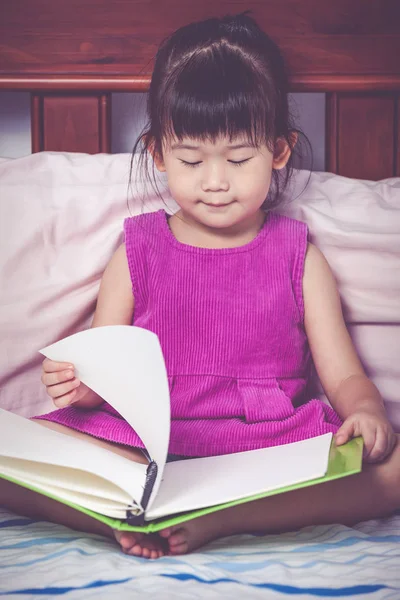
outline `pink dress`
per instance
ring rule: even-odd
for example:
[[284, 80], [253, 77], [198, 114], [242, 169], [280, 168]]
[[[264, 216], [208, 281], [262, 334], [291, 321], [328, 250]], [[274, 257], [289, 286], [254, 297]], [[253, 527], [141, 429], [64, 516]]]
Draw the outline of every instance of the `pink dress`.
[[[165, 358], [169, 378], [172, 419], [169, 452], [186, 456], [207, 456], [259, 448], [292, 442], [329, 432], [336, 432], [342, 422], [335, 412], [320, 400], [308, 398], [311, 358], [304, 327], [304, 309], [302, 293], [302, 281], [307, 243], [307, 228], [304, 223], [270, 212], [258, 235], [244, 246], [226, 249], [205, 249], [179, 243], [170, 231], [167, 214], [163, 210], [126, 219], [124, 225], [126, 249], [135, 303], [133, 324], [154, 331], [159, 337]], [[105, 403], [96, 409], [87, 410], [71, 407], [57, 410], [41, 417], [110, 441], [143, 448], [140, 438], [112, 407]]]

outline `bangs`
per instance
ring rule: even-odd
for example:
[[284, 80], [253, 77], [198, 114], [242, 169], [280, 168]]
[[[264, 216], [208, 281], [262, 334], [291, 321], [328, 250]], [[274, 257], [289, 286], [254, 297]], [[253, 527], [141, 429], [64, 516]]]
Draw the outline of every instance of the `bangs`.
[[163, 139], [173, 137], [181, 140], [186, 137], [204, 141], [208, 139], [215, 141], [219, 136], [226, 137], [231, 141], [237, 138], [243, 138], [254, 146], [265, 144], [272, 148], [275, 137], [274, 125], [275, 121], [275, 105], [270, 102], [274, 95], [272, 89], [266, 89], [266, 82], [257, 76], [257, 71], [249, 67], [249, 62], [238, 52], [220, 45], [217, 49], [210, 47], [197, 51], [180, 67], [179, 72], [172, 72], [160, 99], [159, 122], [159, 130]]

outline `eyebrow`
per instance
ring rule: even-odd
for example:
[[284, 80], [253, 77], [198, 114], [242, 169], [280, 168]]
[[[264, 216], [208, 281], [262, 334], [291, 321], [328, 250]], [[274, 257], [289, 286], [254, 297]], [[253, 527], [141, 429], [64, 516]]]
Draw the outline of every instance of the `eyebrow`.
[[[200, 147], [198, 146], [193, 145], [189, 144], [181, 144], [177, 143], [172, 145], [172, 150], [178, 149], [199, 150]], [[235, 144], [231, 145], [228, 145], [227, 148], [230, 149], [253, 148], [253, 146], [249, 144]]]

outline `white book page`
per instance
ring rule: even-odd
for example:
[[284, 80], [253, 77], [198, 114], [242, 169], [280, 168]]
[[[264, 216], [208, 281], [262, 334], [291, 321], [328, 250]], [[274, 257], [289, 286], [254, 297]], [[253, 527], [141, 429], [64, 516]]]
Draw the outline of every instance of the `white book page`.
[[[37, 480], [36, 476], [32, 477], [26, 476], [27, 470], [22, 473], [17, 469], [3, 469], [3, 465], [0, 466], [4, 475], [12, 477], [17, 480], [40, 490], [44, 493], [53, 495], [59, 499], [67, 502], [71, 502], [79, 506], [99, 513], [105, 516], [122, 519], [126, 519], [127, 507], [130, 507], [130, 503], [114, 500], [88, 494], [82, 491], [71, 490], [47, 481], [45, 482]], [[129, 510], [135, 514], [141, 514], [141, 510], [137, 509]]]
[[[147, 465], [134, 462], [103, 448], [86, 441], [46, 428], [39, 424], [13, 413], [0, 409], [0, 471], [6, 474], [9, 463], [8, 458], [19, 459], [23, 461], [31, 461], [27, 477], [32, 480], [36, 467], [39, 479], [43, 473], [41, 463], [76, 469], [90, 473], [96, 476], [107, 480], [117, 486], [127, 494], [131, 500], [140, 505], [146, 474]], [[93, 479], [88, 477], [87, 486], [93, 485]], [[101, 498], [102, 490], [98, 487], [97, 493]], [[62, 478], [62, 470], [59, 470], [59, 478]], [[102, 480], [98, 480], [99, 486]]]
[[1, 473], [27, 483], [31, 481], [32, 485], [36, 484], [41, 489], [45, 486], [51, 485], [60, 488], [64, 488], [70, 492], [82, 493], [97, 499], [101, 495], [102, 500], [109, 500], [121, 504], [126, 507], [132, 504], [132, 496], [108, 480], [83, 470], [70, 467], [64, 467], [57, 465], [51, 465], [18, 458], [0, 457]]
[[86, 330], [63, 339], [41, 350], [42, 354], [53, 360], [70, 362], [75, 365], [77, 377], [97, 393], [120, 413], [139, 435], [151, 457], [158, 465], [158, 474], [148, 506], [149, 507], [156, 494], [160, 484], [168, 450], [170, 427], [170, 406], [168, 381], [162, 352], [157, 336], [150, 331], [137, 327], [120, 325], [100, 327]]
[[276, 490], [291, 485], [324, 476], [327, 470], [332, 434], [328, 433], [314, 438], [286, 445], [234, 454], [171, 462], [166, 465], [163, 482], [158, 494], [150, 510], [146, 512], [146, 519], [150, 520], [173, 514], [216, 505], [266, 492]]

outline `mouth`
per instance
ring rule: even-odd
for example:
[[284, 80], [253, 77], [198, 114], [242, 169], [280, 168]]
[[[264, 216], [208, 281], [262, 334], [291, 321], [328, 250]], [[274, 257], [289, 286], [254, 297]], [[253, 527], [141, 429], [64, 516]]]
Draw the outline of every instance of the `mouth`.
[[225, 203], [215, 203], [201, 202], [205, 205], [210, 208], [224, 208], [229, 206], [234, 203], [233, 202], [232, 200], [231, 202]]

